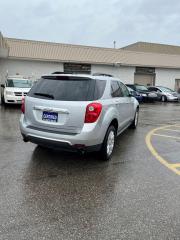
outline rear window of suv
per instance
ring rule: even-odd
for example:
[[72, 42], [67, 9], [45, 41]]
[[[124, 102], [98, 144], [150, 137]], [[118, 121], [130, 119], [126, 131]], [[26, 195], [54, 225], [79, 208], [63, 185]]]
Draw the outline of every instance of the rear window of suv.
[[106, 84], [106, 80], [96, 80], [88, 78], [79, 77], [59, 76], [46, 76], [37, 81], [28, 94], [28, 96], [37, 98], [54, 100], [69, 101], [88, 101], [97, 100], [101, 98], [104, 92]]

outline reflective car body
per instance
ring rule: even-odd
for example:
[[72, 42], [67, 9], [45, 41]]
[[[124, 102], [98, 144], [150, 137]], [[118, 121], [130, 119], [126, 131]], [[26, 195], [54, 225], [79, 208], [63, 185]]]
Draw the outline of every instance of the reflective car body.
[[136, 98], [138, 102], [142, 102], [143, 101], [143, 97], [142, 94], [136, 91], [129, 87], [128, 88], [128, 89], [131, 95], [135, 97]]
[[[67, 74], [54, 74], [43, 76], [32, 88], [26, 97], [22, 107], [23, 113], [20, 119], [20, 128], [24, 141], [29, 141], [41, 145], [52, 147], [75, 150], [79, 149], [88, 151], [101, 150], [109, 130], [112, 126], [115, 129], [113, 134], [118, 135], [134, 122], [135, 119], [136, 121], [139, 105], [137, 101], [134, 97], [131, 97], [127, 88], [119, 79], [102, 76], [79, 75]], [[110, 149], [112, 146], [113, 140], [109, 139]]]
[[138, 93], [141, 94], [142, 98], [142, 101], [145, 102], [152, 102], [157, 100], [158, 98], [157, 94], [153, 92], [149, 91], [147, 87], [143, 85], [135, 84], [127, 84], [125, 85], [129, 87]]
[[179, 94], [175, 91], [169, 88], [161, 86], [152, 86], [148, 88], [149, 90], [150, 91], [157, 94], [158, 98], [158, 100], [165, 102], [166, 101], [170, 101], [175, 102], [179, 100], [180, 100], [180, 98]]

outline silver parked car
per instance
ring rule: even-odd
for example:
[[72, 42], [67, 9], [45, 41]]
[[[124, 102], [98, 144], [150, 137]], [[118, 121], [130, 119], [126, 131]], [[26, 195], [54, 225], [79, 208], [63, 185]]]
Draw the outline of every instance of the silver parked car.
[[139, 105], [136, 99], [130, 95], [126, 86], [119, 80], [115, 78], [102, 76], [63, 74], [52, 74], [43, 76], [32, 88], [24, 100], [22, 106], [22, 114], [20, 120], [20, 129], [25, 142], [29, 141], [41, 145], [48, 147], [56, 147], [63, 150], [90, 151], [100, 151], [105, 160], [110, 159], [112, 155], [116, 138], [120, 133], [130, 126], [136, 128], [138, 121]]
[[157, 94], [158, 95], [158, 99], [163, 102], [169, 101], [173, 102], [174, 100], [174, 102], [180, 100], [180, 97], [178, 93], [171, 89], [166, 87], [160, 86], [151, 86], [153, 87], [149, 87], [148, 90]]

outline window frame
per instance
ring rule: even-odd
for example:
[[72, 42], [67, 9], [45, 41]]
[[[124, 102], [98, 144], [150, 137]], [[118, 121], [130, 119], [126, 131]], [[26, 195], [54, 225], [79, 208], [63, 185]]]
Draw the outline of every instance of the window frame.
[[[111, 84], [110, 85], [111, 89], [111, 93], [110, 93], [112, 98], [116, 98], [129, 97], [130, 95], [130, 93], [127, 86], [120, 81], [118, 80], [111, 80]], [[117, 82], [118, 85], [120, 90], [121, 94], [120, 96], [113, 96], [112, 93], [112, 84], [113, 82]], [[122, 85], [125, 89], [123, 91]], [[127, 90], [127, 92], [125, 95], [125, 90]]]
[[[130, 95], [130, 93], [126, 85], [119, 81], [120, 87], [123, 93], [124, 97], [129, 97]], [[127, 92], [127, 96], [125, 93], [122, 87], [120, 86], [123, 86]]]
[[[112, 98], [118, 98], [123, 97], [123, 93], [119, 84], [119, 81], [117, 80], [111, 80], [111, 85], [110, 83], [111, 90], [110, 94]], [[118, 87], [118, 89], [120, 89], [121, 92], [119, 96], [113, 96], [113, 91], [116, 92], [117, 90], [116, 91], [114, 90], [113, 89], [112, 83], [113, 85], [113, 83], [117, 83]]]

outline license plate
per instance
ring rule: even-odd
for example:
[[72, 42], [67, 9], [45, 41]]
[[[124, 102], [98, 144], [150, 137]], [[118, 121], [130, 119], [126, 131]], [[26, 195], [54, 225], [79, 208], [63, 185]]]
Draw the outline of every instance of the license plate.
[[42, 120], [52, 122], [58, 122], [58, 113], [54, 112], [48, 112], [44, 111], [42, 115]]

